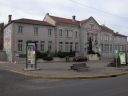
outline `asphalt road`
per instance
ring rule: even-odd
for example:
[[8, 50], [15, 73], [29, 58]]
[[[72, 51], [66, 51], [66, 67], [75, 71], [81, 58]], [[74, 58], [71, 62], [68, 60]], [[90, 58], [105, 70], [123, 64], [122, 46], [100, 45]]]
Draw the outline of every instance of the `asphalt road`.
[[2, 70], [0, 70], [0, 96], [128, 96], [128, 76], [115, 77], [111, 78], [94, 79], [78, 80], [52, 80], [34, 79], [36, 78], [22, 76], [17, 74]]

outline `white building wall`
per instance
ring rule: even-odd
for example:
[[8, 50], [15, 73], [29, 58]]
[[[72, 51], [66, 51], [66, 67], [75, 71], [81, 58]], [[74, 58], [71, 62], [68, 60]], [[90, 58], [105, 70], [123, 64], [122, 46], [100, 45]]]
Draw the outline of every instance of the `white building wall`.
[[[72, 44], [72, 51], [75, 51], [75, 44], [77, 41], [79, 46], [79, 35], [80, 33], [78, 28], [74, 26], [63, 26], [59, 25], [58, 27], [57, 25], [57, 51], [59, 51], [59, 43], [62, 42], [63, 42], [63, 51], [66, 52], [66, 42], [70, 43], [67, 45], [69, 45], [70, 48], [70, 44], [71, 42]], [[69, 32], [68, 34], [72, 36], [69, 36], [68, 38], [67, 33], [67, 29], [69, 31], [71, 31], [71, 33]], [[60, 36], [60, 30], [62, 30], [62, 36]], [[76, 30], [77, 32], [77, 38], [76, 35]], [[78, 45], [78, 49], [79, 51], [79, 47]], [[67, 51], [70, 52], [70, 50]]]
[[[70, 47], [71, 42], [72, 44], [72, 51], [75, 51], [75, 43], [78, 43], [78, 51], [79, 55], [83, 56], [87, 56], [88, 38], [88, 37], [92, 37], [93, 39], [93, 50], [98, 52], [102, 54], [100, 55], [104, 57], [111, 58], [113, 55], [113, 51], [117, 49], [121, 51], [122, 51], [126, 50], [127, 40], [127, 38], [125, 37], [120, 36], [116, 36], [111, 33], [107, 32], [101, 32], [101, 30], [99, 26], [93, 18], [91, 18], [87, 21], [89, 22], [83, 23], [79, 28], [79, 26], [61, 25], [57, 25], [56, 27], [48, 26], [43, 26], [30, 24], [12, 23], [5, 28], [4, 31], [4, 50], [6, 51], [9, 58], [7, 59], [12, 62], [15, 57], [15, 53], [24, 54], [26, 53], [26, 41], [30, 40], [33, 41], [38, 41], [38, 50], [40, 50], [40, 42], [43, 41], [45, 42], [45, 52], [49, 51], [48, 50], [48, 42], [51, 41], [52, 41], [52, 48], [51, 52], [58, 52], [59, 50], [59, 43], [62, 42], [63, 42], [63, 46], [62, 51], [65, 52], [66, 52], [66, 42], [69, 42], [68, 47]], [[23, 40], [23, 51], [18, 51], [18, 40]], [[23, 26], [23, 33], [18, 33], [18, 26]], [[34, 34], [34, 27], [37, 27], [38, 29], [38, 34], [36, 37]], [[49, 29], [53, 29], [52, 30], [51, 36], [48, 35], [48, 31]], [[67, 37], [67, 30], [71, 31], [71, 34], [69, 31], [69, 37]], [[62, 29], [62, 36], [60, 36], [60, 29]], [[76, 39], [76, 30], [77, 32], [78, 37]], [[11, 38], [8, 40], [10, 40], [8, 44], [7, 42], [8, 38]], [[103, 48], [105, 50], [101, 50], [102, 48], [101, 48], [103, 43]], [[97, 37], [97, 43], [97, 45], [95, 41]], [[110, 45], [112, 45], [112, 48], [110, 48]], [[104, 47], [107, 45], [108, 45], [108, 47]], [[123, 47], [123, 48], [121, 47], [122, 45]], [[70, 50], [67, 51], [70, 52]], [[55, 23], [54, 21], [53, 23]], [[97, 36], [96, 35], [97, 33]]]
[[[81, 40], [82, 48], [81, 46], [82, 54], [83, 56], [87, 56], [87, 50], [89, 49], [87, 49], [89, 45], [88, 42], [88, 38], [91, 37], [93, 41], [92, 42], [93, 46], [93, 50], [97, 52], [99, 52], [100, 46], [100, 38], [99, 40], [100, 34], [100, 28], [98, 24], [94, 21], [95, 20], [91, 18], [89, 21], [82, 25], [81, 26]], [[97, 39], [97, 44], [96, 42]], [[92, 28], [91, 26], [92, 24]]]
[[101, 32], [101, 39], [100, 37], [101, 41], [101, 48], [102, 46], [101, 51], [102, 51], [101, 54], [102, 57], [112, 58], [113, 56], [113, 33], [107, 32]]
[[12, 38], [13, 34], [13, 24], [11, 24], [7, 26], [4, 30], [4, 51], [6, 51], [7, 56], [7, 60], [11, 61], [12, 63], [13, 59], [12, 56], [13, 58], [13, 49], [12, 51], [13, 47], [12, 47], [14, 44], [12, 39], [13, 37]]
[[[15, 44], [13, 49], [14, 51], [18, 51], [18, 45], [17, 47], [18, 43], [18, 40], [23, 40], [23, 51], [19, 52], [20, 53], [25, 53], [26, 51], [26, 41], [30, 40], [33, 41], [38, 41], [38, 50], [40, 50], [40, 42], [43, 41], [45, 42], [45, 52], [48, 51], [48, 41], [52, 41], [52, 51], [53, 53], [55, 48], [54, 44], [55, 46], [55, 41], [54, 28], [50, 26], [41, 26], [37, 25], [25, 24], [21, 24], [15, 23], [14, 26], [14, 35], [13, 33], [14, 37], [13, 39]], [[23, 33], [18, 33], [18, 28], [19, 24], [21, 26], [23, 26]], [[37, 36], [35, 35], [34, 34], [34, 27], [37, 27], [38, 29], [38, 34]], [[48, 36], [48, 29], [52, 29], [51, 36]]]
[[127, 37], [120, 36], [116, 35], [115, 37], [114, 35], [114, 40], [113, 44], [114, 46], [114, 50], [125, 51], [126, 51], [127, 39]]

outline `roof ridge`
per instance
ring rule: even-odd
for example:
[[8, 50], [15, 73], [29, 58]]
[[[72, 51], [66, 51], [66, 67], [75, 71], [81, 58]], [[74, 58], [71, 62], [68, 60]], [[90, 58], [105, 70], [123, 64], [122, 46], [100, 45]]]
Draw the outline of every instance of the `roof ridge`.
[[[33, 20], [33, 21], [41, 21], [41, 20], [36, 20], [36, 19], [20, 18], [20, 19], [16, 19], [11, 21], [16, 21], [16, 20]], [[43, 20], [42, 20], [43, 21]]]
[[99, 25], [103, 28], [105, 28], [109, 30], [113, 31], [113, 30], [105, 25]]
[[128, 36], [122, 34], [118, 32], [114, 32], [114, 35], [126, 37]]
[[[50, 17], [63, 19], [72, 20], [72, 18], [66, 18], [57, 16], [49, 15]], [[74, 21], [79, 21], [80, 23], [80, 20], [76, 20]]]
[[42, 20], [43, 21], [39, 20], [31, 19], [23, 18], [19, 18], [21, 19], [16, 19], [11, 21], [12, 24], [12, 22], [19, 23], [32, 24], [38, 25], [49, 26], [54, 26], [49, 23]]
[[75, 25], [79, 26], [80, 25], [80, 21], [75, 19], [75, 20], [67, 18], [60, 17], [49, 15], [56, 23], [56, 24], [65, 25], [65, 24], [68, 25], [66, 24], [71, 25]]

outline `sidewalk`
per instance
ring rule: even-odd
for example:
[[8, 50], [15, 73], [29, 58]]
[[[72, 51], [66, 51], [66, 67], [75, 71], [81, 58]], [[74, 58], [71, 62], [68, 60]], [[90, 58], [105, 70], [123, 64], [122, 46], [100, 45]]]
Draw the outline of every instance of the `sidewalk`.
[[82, 72], [78, 72], [76, 71], [70, 70], [70, 66], [75, 63], [80, 63], [78, 62], [53, 62], [47, 63], [49, 62], [43, 63], [44, 62], [37, 63], [37, 67], [41, 70], [29, 71], [24, 70], [25, 66], [25, 64], [13, 64], [6, 62], [0, 62], [0, 69], [4, 69], [7, 70], [20, 74], [28, 76], [39, 77], [37, 78], [52, 79], [79, 79], [96, 78], [104, 78], [117, 76], [124, 75], [128, 74], [128, 66], [122, 67], [121, 68], [107, 67], [106, 66], [109, 62], [109, 60], [102, 60], [98, 61], [91, 61], [87, 62], [87, 66], [89, 67], [89, 71]]

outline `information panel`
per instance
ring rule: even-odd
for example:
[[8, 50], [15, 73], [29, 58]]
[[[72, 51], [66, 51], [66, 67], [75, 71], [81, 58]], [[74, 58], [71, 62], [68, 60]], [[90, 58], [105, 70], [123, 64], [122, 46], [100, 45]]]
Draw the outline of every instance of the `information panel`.
[[126, 53], [124, 52], [119, 52], [120, 64], [126, 64]]
[[26, 61], [26, 68], [27, 70], [30, 64], [30, 68], [32, 68], [36, 69], [36, 42], [31, 42], [33, 41], [29, 42], [27, 40], [26, 45], [26, 52], [27, 56]]
[[35, 64], [35, 46], [36, 48], [35, 43], [28, 43], [27, 48], [27, 63], [30, 64]]

